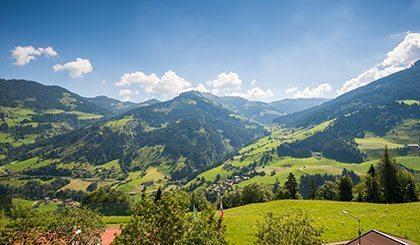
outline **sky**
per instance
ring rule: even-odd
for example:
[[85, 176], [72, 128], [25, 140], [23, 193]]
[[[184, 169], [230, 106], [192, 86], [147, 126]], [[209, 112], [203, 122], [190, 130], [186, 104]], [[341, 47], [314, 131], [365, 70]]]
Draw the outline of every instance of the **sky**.
[[210, 92], [221, 96], [232, 95], [260, 101], [271, 101], [287, 98], [308, 98], [325, 97], [332, 98], [385, 76], [408, 67], [420, 57], [420, 0], [383, 1], [235, 1], [231, 0], [173, 1], [146, 0], [140, 1], [41, 1], [1, 0], [0, 5], [0, 78], [33, 80], [47, 85], [58, 85], [84, 96], [90, 97], [104, 95], [122, 100], [138, 102], [153, 98], [164, 100], [172, 98], [182, 92], [192, 90]]

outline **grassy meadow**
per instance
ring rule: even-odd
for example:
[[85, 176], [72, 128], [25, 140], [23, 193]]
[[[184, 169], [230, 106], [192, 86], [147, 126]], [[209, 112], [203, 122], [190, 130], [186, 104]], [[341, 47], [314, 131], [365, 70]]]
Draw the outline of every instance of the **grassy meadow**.
[[[280, 200], [265, 203], [251, 204], [225, 210], [224, 223], [226, 226], [226, 236], [229, 244], [253, 244], [256, 240], [254, 236], [257, 231], [257, 225], [264, 220], [264, 215], [271, 212], [281, 214], [285, 214], [297, 209], [301, 209], [308, 214], [316, 227], [323, 227], [324, 232], [322, 237], [325, 242], [333, 242], [350, 240], [357, 236], [358, 225], [356, 220], [342, 213], [343, 209], [360, 218], [363, 232], [375, 229], [396, 235], [418, 243], [420, 242], [420, 215], [418, 211], [420, 208], [420, 202], [401, 204], [381, 204], [331, 201], [309, 200]], [[107, 224], [124, 224], [130, 221], [130, 216], [104, 216], [103, 221]]]
[[349, 240], [357, 236], [358, 225], [356, 220], [346, 215], [342, 214], [342, 210], [346, 210], [352, 214], [359, 217], [361, 221], [363, 232], [375, 229], [397, 235], [418, 243], [420, 243], [420, 202], [403, 204], [375, 204], [367, 203], [345, 202], [310, 200], [281, 200], [265, 203], [253, 204], [225, 210], [225, 223], [227, 227], [227, 237], [229, 244], [252, 244], [255, 240], [254, 235], [257, 230], [257, 223], [263, 221], [264, 215], [270, 212], [281, 214], [285, 214], [295, 209], [301, 209], [308, 213], [313, 221], [314, 226], [323, 227], [324, 231], [322, 238], [327, 242], [332, 242]]

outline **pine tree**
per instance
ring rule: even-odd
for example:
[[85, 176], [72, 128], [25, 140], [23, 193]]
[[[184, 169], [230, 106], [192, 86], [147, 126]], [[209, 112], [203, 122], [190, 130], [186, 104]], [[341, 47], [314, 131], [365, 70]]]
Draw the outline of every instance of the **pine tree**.
[[317, 189], [315, 185], [314, 178], [312, 177], [310, 181], [310, 186], [309, 199], [313, 199], [311, 200], [315, 199], [316, 195], [316, 193]]
[[161, 200], [162, 194], [162, 192], [161, 187], [159, 187], [156, 193], [154, 200], [155, 203], [160, 200]]
[[273, 192], [275, 195], [278, 191], [280, 187], [280, 183], [277, 177], [276, 180], [273, 186]]
[[290, 195], [290, 199], [295, 199], [299, 198], [297, 197], [298, 189], [298, 185], [295, 176], [294, 177], [293, 173], [289, 173], [288, 178], [287, 176], [287, 181], [285, 183], [285, 187], [289, 193]]
[[369, 174], [367, 175], [369, 175], [373, 178], [375, 178], [376, 171], [373, 165], [371, 164], [367, 173]]
[[378, 181], [376, 177], [376, 170], [373, 165], [371, 165], [367, 173], [366, 180], [365, 178], [366, 194], [366, 201], [375, 203], [380, 202], [381, 197], [380, 193], [380, 189]]
[[383, 193], [385, 203], [394, 203], [403, 202], [402, 190], [400, 180], [398, 175], [399, 169], [395, 161], [392, 160], [389, 154], [387, 147], [385, 146], [384, 154], [382, 158], [379, 163], [378, 173]]
[[351, 179], [348, 175], [345, 175], [341, 177], [341, 178], [338, 182], [338, 196], [340, 201], [351, 201], [352, 199], [352, 189], [353, 183]]

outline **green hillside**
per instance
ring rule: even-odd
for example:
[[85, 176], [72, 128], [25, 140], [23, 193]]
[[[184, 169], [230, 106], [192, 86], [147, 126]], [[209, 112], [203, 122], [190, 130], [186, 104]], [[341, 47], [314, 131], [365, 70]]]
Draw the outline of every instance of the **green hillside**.
[[254, 235], [257, 230], [257, 223], [263, 221], [263, 216], [269, 212], [281, 214], [285, 214], [295, 209], [301, 209], [307, 212], [313, 221], [315, 226], [324, 228], [325, 232], [322, 237], [327, 242], [345, 241], [357, 237], [357, 221], [341, 213], [343, 209], [360, 218], [363, 232], [365, 232], [371, 229], [376, 229], [403, 237], [418, 243], [420, 242], [420, 215], [417, 213], [420, 208], [420, 202], [403, 204], [378, 204], [328, 201], [290, 200], [281, 200], [266, 203], [254, 204], [239, 207], [225, 210], [225, 223], [227, 227], [227, 239], [230, 244], [252, 244], [255, 240]]
[[[409, 120], [405, 121], [390, 131], [390, 133], [383, 137], [376, 136], [372, 134], [366, 134], [367, 138], [356, 138], [357, 147], [370, 157], [361, 163], [350, 163], [338, 161], [324, 156], [292, 157], [279, 154], [278, 150], [281, 145], [297, 142], [307, 139], [326, 130], [335, 123], [335, 120], [330, 120], [318, 125], [302, 129], [291, 129], [271, 127], [266, 127], [271, 131], [269, 135], [241, 149], [237, 155], [228, 160], [223, 164], [199, 174], [196, 179], [187, 184], [187, 187], [196, 188], [213, 189], [217, 191], [229, 189], [232, 187], [243, 187], [254, 182], [256, 182], [272, 185], [277, 179], [283, 184], [287, 176], [291, 172], [299, 179], [300, 176], [308, 174], [320, 174], [341, 175], [343, 169], [352, 170], [360, 176], [365, 175], [370, 165], [377, 165], [386, 145], [391, 149], [399, 147], [404, 147], [404, 142], [415, 142], [418, 132], [420, 132], [417, 127], [418, 120]], [[409, 169], [413, 169], [416, 179], [419, 179], [420, 158], [414, 150], [406, 156], [401, 156], [395, 155], [398, 151], [393, 151], [395, 159], [398, 163]], [[213, 183], [217, 183], [220, 187], [214, 187]]]
[[333, 120], [330, 120], [314, 127], [303, 129], [280, 129], [272, 128], [273, 131], [269, 135], [258, 140], [254, 143], [240, 149], [239, 154], [221, 165], [201, 173], [198, 177], [200, 178], [204, 177], [207, 181], [214, 181], [217, 175], [221, 175], [221, 180], [226, 179], [230, 172], [223, 166], [230, 165], [237, 167], [244, 167], [256, 161], [260, 161], [264, 154], [270, 154], [272, 157], [268, 164], [280, 161], [280, 158], [271, 151], [284, 142], [293, 142], [300, 139], [303, 139], [312, 135], [317, 132], [324, 130]]
[[[35, 169], [43, 167], [48, 169], [49, 174], [58, 174], [75, 179], [86, 178], [102, 181], [106, 179], [122, 181], [117, 188], [129, 192], [139, 192], [145, 187], [152, 189], [167, 183], [170, 179], [179, 186], [187, 179], [199, 174], [203, 170], [222, 162], [244, 146], [263, 136], [266, 132], [261, 125], [238, 116], [231, 111], [215, 104], [203, 97], [200, 93], [190, 92], [181, 95], [172, 100], [138, 108], [116, 117], [72, 131], [64, 135], [38, 142], [33, 146], [15, 150], [18, 156], [15, 161], [5, 160], [6, 164], [1, 169], [10, 170], [19, 174], [28, 174], [29, 169]], [[48, 109], [47, 114], [53, 116], [65, 114], [78, 117], [79, 121], [93, 116], [91, 114], [57, 109]], [[75, 184], [68, 187], [76, 186], [78, 191], [86, 189], [87, 181], [84, 185]], [[32, 176], [44, 174], [38, 171], [29, 172]], [[3, 133], [2, 138], [9, 139], [9, 135]], [[55, 164], [49, 164], [53, 159]]]
[[[360, 87], [322, 104], [307, 110], [280, 117], [274, 121], [280, 124], [284, 124], [290, 126], [306, 126], [316, 124], [330, 119], [344, 116], [356, 112], [361, 109], [375, 108], [377, 106], [389, 105], [395, 103], [414, 106], [419, 105], [413, 101], [419, 101], [420, 89], [420, 61], [416, 61], [413, 66], [405, 70], [400, 71], [372, 82], [365, 86]], [[369, 114], [364, 114], [368, 118]]]
[[[33, 81], [19, 80], [6, 80], [0, 79], [0, 156], [0, 164], [15, 160], [20, 153], [16, 152], [16, 148], [29, 146], [43, 140], [52, 138], [59, 135], [78, 129], [93, 123], [112, 114], [110, 111], [87, 100], [87, 99], [58, 86], [46, 86]], [[23, 157], [18, 159], [23, 161]]]

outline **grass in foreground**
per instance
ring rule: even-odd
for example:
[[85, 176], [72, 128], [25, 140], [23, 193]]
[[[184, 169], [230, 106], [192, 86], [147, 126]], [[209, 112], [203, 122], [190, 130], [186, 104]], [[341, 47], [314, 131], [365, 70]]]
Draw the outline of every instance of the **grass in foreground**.
[[282, 200], [265, 203], [253, 204], [225, 210], [225, 223], [227, 226], [227, 238], [230, 244], [252, 244], [255, 240], [254, 234], [257, 232], [257, 223], [263, 221], [263, 215], [270, 212], [284, 214], [289, 212], [294, 209], [304, 209], [314, 221], [314, 226], [323, 226], [325, 231], [322, 237], [327, 242], [343, 241], [352, 239], [357, 236], [357, 221], [345, 215], [340, 211], [345, 210], [356, 216], [360, 217], [363, 231], [365, 232], [371, 229], [376, 229], [403, 237], [418, 243], [420, 242], [420, 209], [420, 202], [404, 204], [378, 204], [364, 203], [309, 200]]

